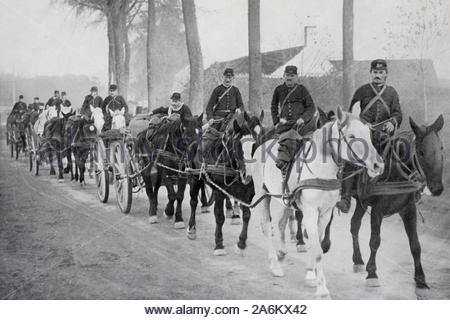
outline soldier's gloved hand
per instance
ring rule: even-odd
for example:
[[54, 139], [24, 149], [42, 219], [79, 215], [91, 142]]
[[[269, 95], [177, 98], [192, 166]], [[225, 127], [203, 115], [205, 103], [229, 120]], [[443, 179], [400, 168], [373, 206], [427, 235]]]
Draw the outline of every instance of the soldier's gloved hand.
[[297, 125], [300, 126], [304, 124], [305, 123], [303, 119], [301, 118], [299, 118], [296, 122]]
[[391, 122], [388, 122], [384, 124], [383, 129], [388, 132], [390, 133], [394, 131], [395, 127], [394, 126]]
[[208, 122], [209, 127], [210, 126], [214, 124], [214, 120], [212, 119], [211, 118]]
[[286, 124], [287, 122], [287, 120], [283, 118], [281, 118], [280, 121], [281, 124]]
[[235, 111], [237, 115], [238, 113], [238, 116], [241, 112], [241, 111], [238, 107]]

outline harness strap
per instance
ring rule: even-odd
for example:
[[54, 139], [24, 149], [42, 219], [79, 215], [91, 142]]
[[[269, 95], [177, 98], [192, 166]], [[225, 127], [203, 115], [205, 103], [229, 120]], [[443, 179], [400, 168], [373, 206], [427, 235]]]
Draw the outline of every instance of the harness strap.
[[377, 92], [375, 88], [371, 83], [370, 85], [371, 87], [376, 96], [372, 98], [361, 113], [361, 116], [366, 114], [370, 108], [374, 105], [376, 101], [380, 100], [385, 108], [389, 115], [390, 114], [390, 110], [386, 103], [382, 97], [382, 95], [384, 92], [386, 88], [386, 85], [384, 85], [380, 92]]
[[215, 111], [217, 107], [220, 102], [231, 89], [232, 89], [233, 85], [231, 85], [231, 86], [227, 88], [227, 89], [218, 99], [216, 103], [213, 107], [213, 112]]
[[283, 101], [280, 107], [280, 114], [281, 114], [284, 107], [288, 99], [297, 88], [298, 86], [298, 84], [296, 84], [293, 89], [290, 90]]

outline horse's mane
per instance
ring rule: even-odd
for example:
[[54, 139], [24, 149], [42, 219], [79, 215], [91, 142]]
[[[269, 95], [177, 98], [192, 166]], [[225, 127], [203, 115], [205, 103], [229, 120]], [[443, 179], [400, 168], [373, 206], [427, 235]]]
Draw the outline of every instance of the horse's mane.
[[166, 123], [162, 123], [160, 127], [159, 126], [157, 134], [158, 136], [163, 135], [168, 135], [178, 131], [181, 127], [181, 123], [182, 123], [181, 119], [177, 119], [172, 121], [167, 121]]

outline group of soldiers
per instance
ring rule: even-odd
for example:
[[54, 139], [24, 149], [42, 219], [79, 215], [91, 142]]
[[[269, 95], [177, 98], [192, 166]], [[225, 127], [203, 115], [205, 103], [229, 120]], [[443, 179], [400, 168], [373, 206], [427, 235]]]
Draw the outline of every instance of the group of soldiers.
[[[279, 139], [279, 145], [277, 166], [282, 172], [284, 179], [288, 173], [302, 137], [316, 129], [315, 115], [317, 110], [312, 97], [305, 86], [299, 83], [297, 66], [286, 66], [284, 72], [283, 83], [275, 88], [271, 105], [271, 114], [274, 127]], [[401, 124], [402, 116], [398, 94], [394, 88], [386, 84], [388, 70], [386, 61], [382, 59], [373, 60], [370, 66], [370, 71], [371, 82], [360, 87], [355, 93], [349, 107], [350, 112], [355, 103], [359, 102], [361, 110], [360, 117], [363, 121], [372, 125], [382, 124], [380, 130], [389, 135], [393, 134], [395, 129]], [[207, 127], [217, 130], [224, 119], [245, 111], [244, 105], [240, 91], [233, 83], [234, 77], [234, 69], [226, 68], [223, 73], [221, 84], [214, 89], [206, 106]], [[109, 88], [109, 95], [104, 100], [99, 96], [97, 87], [92, 87], [89, 94], [85, 98], [80, 111], [81, 116], [90, 118], [94, 108], [101, 108], [105, 118], [104, 130], [110, 129], [111, 123], [110, 111], [123, 109], [128, 116], [128, 107], [124, 98], [118, 94], [117, 85], [112, 84]], [[75, 114], [65, 93], [56, 90], [53, 95], [43, 107], [37, 97], [29, 108], [40, 110], [49, 106], [56, 106], [58, 116], [65, 117]], [[189, 107], [181, 101], [181, 93], [175, 92], [171, 95], [169, 107], [162, 107], [152, 110], [152, 114], [162, 113], [167, 115], [178, 114], [182, 117], [191, 117], [192, 113]], [[350, 205], [350, 194], [353, 183], [353, 178], [344, 179], [341, 199], [336, 206], [343, 212], [348, 212]], [[27, 108], [22, 95], [19, 100], [14, 106], [13, 112]], [[352, 164], [345, 164], [344, 177], [353, 170]]]

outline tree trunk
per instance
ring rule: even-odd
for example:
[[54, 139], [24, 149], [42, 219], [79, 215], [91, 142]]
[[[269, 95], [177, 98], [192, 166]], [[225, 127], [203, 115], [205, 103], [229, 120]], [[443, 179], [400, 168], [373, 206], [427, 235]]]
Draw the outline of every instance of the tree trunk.
[[108, 46], [108, 84], [111, 84], [116, 82], [116, 76], [115, 67], [116, 63], [115, 52], [115, 43], [114, 28], [112, 24], [112, 19], [109, 12], [106, 14], [107, 20], [107, 24]]
[[258, 116], [262, 103], [262, 73], [260, 41], [260, 0], [248, 0], [248, 23], [249, 63], [249, 110]]
[[190, 65], [190, 91], [189, 104], [193, 112], [198, 114], [203, 111], [203, 85], [204, 79], [203, 60], [198, 29], [196, 15], [195, 5], [194, 0], [183, 0], [182, 5], [187, 47]]
[[126, 21], [128, 6], [128, 0], [117, 0], [112, 2], [110, 9], [111, 13], [111, 21], [114, 32], [115, 66], [115, 73], [119, 92], [126, 100], [127, 96], [128, 82], [126, 74], [127, 64], [126, 54], [127, 31]]
[[154, 63], [155, 59], [156, 21], [156, 11], [155, 0], [148, 0], [148, 14], [147, 37], [147, 80], [148, 102], [148, 106], [149, 110], [156, 107], [155, 84], [155, 67]]
[[353, 51], [354, 18], [353, 13], [353, 0], [343, 0], [343, 104], [344, 108], [349, 105], [352, 95], [353, 88], [354, 86], [353, 81], [354, 83], [352, 68], [354, 58]]

